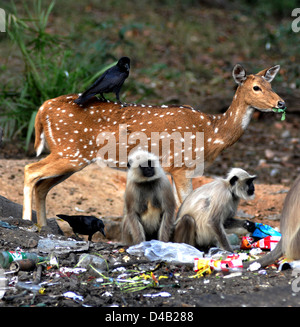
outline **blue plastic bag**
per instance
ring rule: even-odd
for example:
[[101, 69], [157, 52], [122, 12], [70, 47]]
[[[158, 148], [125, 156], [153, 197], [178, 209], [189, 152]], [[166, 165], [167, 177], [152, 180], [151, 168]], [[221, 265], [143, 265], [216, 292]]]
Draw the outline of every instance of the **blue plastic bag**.
[[268, 236], [281, 236], [281, 233], [277, 231], [273, 228], [271, 226], [260, 223], [255, 223], [255, 229], [253, 233], [252, 232], [252, 237], [263, 238], [267, 237]]

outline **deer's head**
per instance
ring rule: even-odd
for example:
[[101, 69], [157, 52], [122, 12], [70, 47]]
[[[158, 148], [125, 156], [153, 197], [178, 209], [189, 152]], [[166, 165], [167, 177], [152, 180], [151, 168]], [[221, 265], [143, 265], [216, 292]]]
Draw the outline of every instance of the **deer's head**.
[[261, 71], [256, 74], [247, 75], [245, 69], [241, 65], [237, 64], [234, 68], [232, 74], [235, 81], [239, 86], [238, 91], [242, 93], [244, 97], [245, 102], [250, 106], [260, 111], [267, 112], [272, 111], [272, 108], [283, 109], [286, 107], [284, 100], [275, 93], [272, 89], [270, 82], [274, 79], [280, 68], [280, 66], [278, 65], [272, 67]]

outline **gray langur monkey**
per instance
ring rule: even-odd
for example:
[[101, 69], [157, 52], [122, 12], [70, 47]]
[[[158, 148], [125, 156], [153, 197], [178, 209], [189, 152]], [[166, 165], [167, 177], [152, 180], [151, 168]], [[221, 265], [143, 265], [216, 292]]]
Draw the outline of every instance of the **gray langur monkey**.
[[262, 267], [272, 264], [282, 256], [284, 255], [287, 259], [292, 260], [300, 260], [300, 175], [293, 184], [284, 201], [283, 208], [280, 220], [280, 231], [282, 235], [281, 239], [273, 250], [264, 256], [257, 260], [249, 261], [244, 263], [244, 269], [254, 262], [258, 262]]
[[[194, 190], [193, 192], [189, 194], [182, 204], [178, 211], [175, 226], [173, 238], [175, 242], [186, 243], [205, 251], [210, 247], [218, 244], [221, 248], [232, 252], [225, 230], [229, 232], [240, 231], [247, 226], [250, 222], [246, 220], [237, 219], [233, 218], [236, 213], [240, 199], [249, 200], [254, 198], [254, 193], [255, 189], [253, 181], [256, 177], [239, 168], [233, 168], [228, 174], [226, 179], [219, 178]], [[244, 232], [248, 232], [245, 228]]]
[[171, 184], [159, 162], [158, 158], [153, 154], [143, 150], [138, 150], [128, 157], [128, 168], [127, 181], [125, 193], [124, 214], [122, 225], [122, 231], [123, 241], [127, 244], [136, 244], [153, 239], [157, 239], [161, 241], [168, 242], [174, 225], [176, 203]]

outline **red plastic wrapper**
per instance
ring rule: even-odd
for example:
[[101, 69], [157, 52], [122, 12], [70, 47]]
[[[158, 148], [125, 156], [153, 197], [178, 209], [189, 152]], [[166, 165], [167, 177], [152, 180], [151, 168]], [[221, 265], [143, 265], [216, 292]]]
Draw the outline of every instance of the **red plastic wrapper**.
[[252, 237], [244, 236], [243, 235], [241, 245], [241, 249], [261, 248], [261, 249], [266, 250], [270, 250], [272, 251], [274, 249], [281, 238], [281, 236], [268, 236], [255, 242], [253, 238]]
[[194, 271], [197, 272], [197, 271], [202, 269], [204, 265], [205, 266], [210, 266], [211, 269], [218, 271], [224, 271], [228, 272], [231, 271], [235, 271], [243, 268], [243, 265], [242, 260], [239, 255], [233, 254], [234, 255], [230, 255], [224, 260], [215, 260], [208, 258], [195, 258], [194, 261]]

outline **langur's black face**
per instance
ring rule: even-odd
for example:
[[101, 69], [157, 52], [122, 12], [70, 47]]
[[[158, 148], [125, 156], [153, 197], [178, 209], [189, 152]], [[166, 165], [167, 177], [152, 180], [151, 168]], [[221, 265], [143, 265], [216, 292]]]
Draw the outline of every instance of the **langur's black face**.
[[155, 169], [153, 165], [152, 166], [152, 162], [153, 161], [149, 160], [138, 167], [140, 168], [140, 169], [144, 177], [153, 177], [155, 173]]
[[253, 195], [255, 191], [255, 187], [253, 181], [254, 180], [252, 177], [250, 180], [249, 178], [246, 182], [247, 186], [248, 186], [248, 188], [247, 192], [248, 196], [252, 196]]

